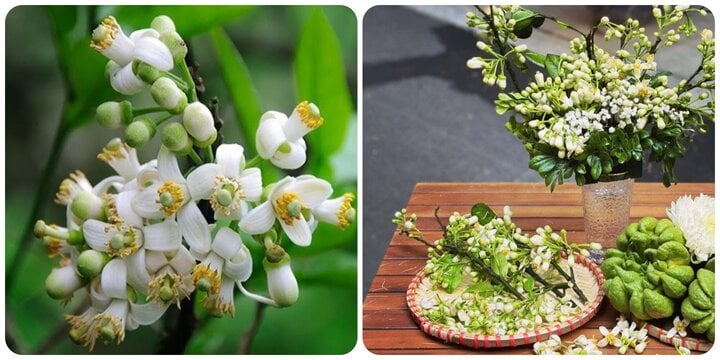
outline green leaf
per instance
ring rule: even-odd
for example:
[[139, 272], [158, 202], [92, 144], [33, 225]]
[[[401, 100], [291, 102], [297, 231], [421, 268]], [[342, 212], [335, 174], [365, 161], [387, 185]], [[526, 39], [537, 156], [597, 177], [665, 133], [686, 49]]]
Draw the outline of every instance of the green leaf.
[[531, 293], [534, 288], [535, 282], [536, 281], [532, 278], [525, 278], [523, 281], [523, 288], [526, 292]]
[[298, 96], [301, 101], [308, 101], [316, 104], [319, 108], [324, 119], [324, 124], [306, 137], [309, 146], [308, 167], [310, 171], [321, 169], [320, 176], [332, 177], [332, 173], [328, 159], [340, 149], [349, 123], [354, 112], [354, 108], [346, 79], [346, 74], [340, 44], [335, 32], [321, 8], [315, 8], [303, 26], [295, 54], [294, 63], [294, 70]]
[[113, 15], [121, 25], [126, 33], [143, 28], [148, 28], [154, 17], [161, 15], [166, 15], [172, 18], [176, 26], [176, 30], [185, 40], [228, 22], [243, 17], [253, 10], [254, 6], [240, 6], [236, 5], [228, 6], [203, 6], [199, 5], [187, 6], [145, 5], [141, 6], [106, 6], [100, 8], [95, 20], [97, 24], [106, 16]]
[[481, 280], [466, 288], [466, 292], [475, 294], [484, 297], [489, 297], [495, 294], [495, 289], [489, 281], [485, 280]]
[[560, 56], [553, 54], [547, 54], [545, 58], [544, 64], [547, 71], [549, 77], [555, 77], [559, 76], [559, 68], [561, 60]]
[[[224, 82], [231, 97], [237, 120], [245, 140], [245, 144], [255, 145], [255, 136], [256, 132], [262, 112], [256, 89], [255, 89], [252, 79], [242, 56], [233, 44], [226, 32], [221, 28], [215, 28], [210, 31], [210, 35], [216, 54]], [[254, 150], [254, 146], [246, 146], [246, 151], [250, 153]]]
[[483, 203], [476, 203], [471, 209], [471, 215], [478, 217], [478, 223], [484, 225], [488, 223], [497, 217], [493, 210], [487, 205]]
[[492, 258], [491, 265], [491, 269], [496, 273], [502, 277], [504, 277], [508, 274], [509, 268], [506, 255], [502, 253], [496, 253]]
[[512, 14], [512, 18], [516, 21], [515, 25], [512, 30], [515, 35], [519, 38], [528, 38], [532, 33], [534, 19], [537, 14], [531, 10], [520, 8]]
[[546, 59], [545, 55], [535, 52], [531, 50], [527, 50], [524, 54], [527, 60], [538, 66], [543, 67], [545, 66], [545, 59]]
[[576, 183], [578, 186], [582, 186], [586, 184], [586, 180], [585, 176], [580, 174], [576, 174], [575, 177]]
[[601, 161], [599, 157], [595, 155], [589, 155], [587, 158], [587, 163], [590, 167], [591, 172], [591, 176], [595, 181], [599, 178], [602, 173], [602, 166]]
[[545, 173], [551, 171], [556, 166], [557, 162], [556, 158], [554, 156], [546, 155], [539, 155], [532, 157], [529, 163], [529, 167], [534, 170], [540, 173]]

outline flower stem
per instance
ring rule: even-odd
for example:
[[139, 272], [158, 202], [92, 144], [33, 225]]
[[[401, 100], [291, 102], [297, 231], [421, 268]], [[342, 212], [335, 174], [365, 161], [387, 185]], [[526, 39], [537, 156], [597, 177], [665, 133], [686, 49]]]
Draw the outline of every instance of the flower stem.
[[253, 167], [257, 165], [264, 160], [258, 155], [257, 155], [246, 163], [245, 168], [248, 168]]
[[159, 354], [168, 354], [179, 355], [183, 353], [197, 325], [197, 320], [194, 313], [194, 309], [193, 305], [196, 292], [193, 292], [189, 297], [181, 301], [181, 306], [174, 324], [172, 324], [172, 318], [166, 317], [166, 328], [165, 337], [161, 340], [160, 345]]
[[526, 298], [521, 294], [501, 276], [493, 271], [490, 267], [481, 260], [474, 258], [473, 255], [466, 251], [462, 250], [455, 246], [451, 244], [442, 244], [443, 249], [448, 248], [453, 253], [464, 256], [470, 259], [472, 265], [477, 268], [478, 267], [486, 274], [488, 275], [497, 282], [503, 285], [508, 292], [509, 292], [519, 300], [523, 300]]
[[196, 165], [201, 165], [203, 164], [203, 160], [201, 159], [199, 155], [194, 148], [191, 148], [190, 152], [188, 154], [193, 161]]
[[[164, 71], [163, 76], [167, 77], [175, 82], [178, 87], [182, 91], [187, 93], [189, 89], [188, 83], [186, 81], [174, 74], [169, 72], [165, 72]], [[193, 84], [191, 81], [189, 84]]]
[[204, 148], [206, 162], [210, 163], [214, 162], [214, 157], [211, 144], [210, 146], [209, 144], [208, 146]]
[[153, 120], [153, 121], [155, 125], [159, 125], [166, 121], [174, 116], [174, 114], [172, 114], [168, 113]]
[[238, 347], [238, 354], [249, 354], [251, 348], [252, 342], [256, 335], [261, 321], [266, 304], [257, 302], [253, 319], [249, 327], [243, 334], [240, 340], [240, 343]]
[[134, 108], [133, 111], [133, 116], [138, 116], [153, 113], [162, 112], [167, 110], [161, 107], [147, 107], [145, 108]]
[[571, 266], [570, 268], [572, 275], [568, 275], [555, 261], [551, 261], [551, 264], [565, 279], [573, 284], [572, 289], [578, 296], [583, 303], [587, 303], [588, 300], [582, 291], [577, 285], [575, 281], [574, 272]]
[[198, 101], [197, 92], [196, 94], [195, 84], [192, 76], [186, 62], [182, 61], [177, 65], [181, 73], [183, 80], [187, 83], [189, 88], [187, 89], [188, 97], [189, 97], [188, 102], [190, 103]]

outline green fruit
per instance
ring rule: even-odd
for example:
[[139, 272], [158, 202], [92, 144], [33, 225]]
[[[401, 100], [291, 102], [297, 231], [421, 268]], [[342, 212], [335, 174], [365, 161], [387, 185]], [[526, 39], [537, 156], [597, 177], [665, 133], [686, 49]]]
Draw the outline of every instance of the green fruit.
[[649, 320], [652, 318], [645, 312], [644, 305], [644, 296], [642, 291], [633, 292], [629, 302], [630, 312], [636, 317], [641, 320]]
[[693, 321], [699, 320], [706, 317], [711, 314], [711, 311], [699, 309], [693, 306], [689, 298], [685, 298], [681, 305], [681, 313], [684, 318], [688, 320]]
[[710, 315], [700, 320], [695, 321], [691, 322], [690, 327], [694, 333], [702, 334], [708, 331], [711, 326], [714, 327], [715, 317], [714, 319], [714, 314], [710, 314]]
[[643, 292], [643, 303], [645, 311], [651, 318], [658, 319], [669, 317], [673, 315], [674, 305], [673, 301], [669, 298], [653, 290], [645, 289]]
[[664, 230], [660, 235], [657, 241], [661, 244], [668, 242], [676, 242], [682, 244], [686, 243], [682, 232], [677, 226], [672, 226]]
[[665, 230], [670, 227], [673, 227], [674, 225], [671, 220], [667, 219], [661, 219], [656, 225], [654, 231], [655, 234], [659, 235]]
[[666, 274], [663, 274], [659, 276], [662, 281], [662, 285], [663, 293], [667, 296], [674, 299], [679, 299], [685, 296], [687, 291], [687, 287], [678, 280]]
[[610, 248], [605, 251], [605, 258], [607, 259], [615, 257], [625, 258], [625, 254], [624, 252], [614, 248]]
[[694, 280], [695, 276], [694, 271], [692, 267], [688, 265], [682, 266], [676, 266], [668, 268], [665, 273], [669, 275], [678, 280], [684, 284], [687, 285]]
[[709, 328], [706, 334], [707, 338], [712, 342], [714, 342], [715, 334], [715, 326], [714, 321], [713, 323]]
[[625, 261], [621, 258], [616, 257], [612, 257], [606, 259], [601, 266], [601, 269], [604, 275], [608, 279], [613, 278], [618, 275], [615, 269], [621, 267]]
[[626, 269], [640, 273], [642, 273], [644, 270], [642, 266], [633, 260], [626, 260], [625, 263], [625, 267]]
[[659, 260], [667, 261], [668, 266], [673, 265], [688, 265], [690, 262], [690, 255], [687, 249], [683, 244], [674, 241], [663, 243], [658, 249], [657, 256]]
[[643, 256], [650, 261], [652, 261], [656, 260], [657, 256], [657, 249], [655, 248], [648, 248], [643, 251]]
[[604, 290], [610, 301], [612, 306], [621, 313], [626, 313], [630, 311], [629, 303], [629, 299], [622, 282], [619, 278], [613, 278], [605, 282]]
[[704, 267], [704, 268], [713, 272], [715, 271], [715, 259], [714, 257], [708, 261]]
[[640, 219], [638, 223], [639, 230], [644, 233], [652, 233], [657, 225], [658, 221], [656, 218], [652, 217], [645, 217], [641, 219]]
[[650, 244], [650, 235], [640, 232], [636, 232], [630, 239], [630, 245], [639, 252], [643, 252]]
[[693, 281], [690, 285], [688, 289], [689, 294], [688, 298], [689, 298], [691, 302], [696, 308], [704, 310], [709, 310], [714, 309], [714, 300], [707, 295], [702, 289], [697, 281]]
[[628, 239], [627, 235], [623, 232], [617, 237], [616, 242], [617, 249], [621, 251], [626, 251], [627, 249], [628, 243]]
[[714, 281], [714, 273], [708, 270], [704, 269], [699, 269], [697, 273], [697, 281], [702, 289], [710, 298], [714, 299], [714, 286], [715, 288]]
[[615, 266], [615, 271], [620, 279], [622, 279], [622, 281], [626, 283], [630, 283], [635, 282], [641, 279], [641, 275], [639, 273], [632, 271], [622, 269], [620, 266]]
[[638, 227], [639, 227], [638, 223], [632, 223], [626, 228], [625, 233], [629, 239], [633, 238], [634, 235], [638, 233]]

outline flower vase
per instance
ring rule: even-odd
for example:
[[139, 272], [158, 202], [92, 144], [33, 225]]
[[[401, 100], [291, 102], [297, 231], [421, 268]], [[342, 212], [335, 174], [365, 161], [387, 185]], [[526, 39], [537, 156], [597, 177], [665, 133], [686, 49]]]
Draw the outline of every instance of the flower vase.
[[615, 247], [617, 236], [624, 231], [628, 224], [630, 215], [631, 202], [634, 179], [629, 177], [627, 173], [613, 175], [609, 175], [600, 179], [597, 183], [587, 184], [582, 187], [585, 240], [589, 242], [596, 242], [601, 244], [604, 248]]

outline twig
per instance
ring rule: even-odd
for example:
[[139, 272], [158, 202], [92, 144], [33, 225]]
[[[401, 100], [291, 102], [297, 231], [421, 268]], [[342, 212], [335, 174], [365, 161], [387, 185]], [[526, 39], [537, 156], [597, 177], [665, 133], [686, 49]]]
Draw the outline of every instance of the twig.
[[[563, 287], [557, 284], [551, 284], [536, 273], [530, 268], [526, 268], [525, 272], [530, 275], [534, 279], [539, 282], [548, 289], [549, 289], [559, 298], [565, 297], [565, 292], [560, 292], [559, 288], [564, 290], [568, 286]], [[579, 306], [572, 300], [569, 301], [576, 307]]]
[[457, 247], [451, 244], [442, 245], [443, 249], [447, 248], [451, 249], [453, 253], [461, 255], [466, 257], [470, 260], [472, 265], [480, 268], [484, 273], [488, 275], [497, 282], [503, 285], [507, 291], [508, 291], [519, 300], [523, 300], [526, 298], [521, 294], [501, 276], [496, 273], [486, 264], [482, 261], [475, 258], [468, 252], [461, 250]]
[[444, 238], [447, 234], [447, 230], [446, 227], [442, 222], [439, 217], [438, 214], [440, 207], [436, 207], [434, 211], [434, 216], [436, 221], [439, 225], [442, 231], [443, 231], [443, 234]]
[[[494, 23], [494, 12], [493, 7], [494, 6], [490, 5], [490, 13], [489, 15], [484, 12], [480, 6], [475, 6], [485, 18], [485, 19], [493, 33], [494, 37], [493, 41], [502, 54], [506, 53], [506, 48], [502, 42], [500, 41], [499, 32], [497, 28]], [[519, 91], [520, 89], [519, 83], [516, 78], [516, 76], [509, 61], [505, 61], [505, 66], [507, 71], [516, 90]]]
[[171, 354], [178, 355], [183, 353], [197, 325], [197, 320], [194, 313], [194, 305], [195, 291], [189, 297], [181, 301], [181, 308], [179, 312], [174, 326], [166, 328], [165, 335], [161, 341], [158, 353], [167, 355]]
[[253, 319], [249, 327], [243, 334], [241, 338], [240, 343], [238, 347], [238, 354], [249, 354], [253, 340], [257, 333], [263, 314], [266, 304], [257, 302]]
[[582, 291], [577, 285], [575, 280], [574, 273], [572, 267], [570, 267], [571, 275], [569, 275], [555, 262], [551, 260], [551, 265], [568, 281], [572, 283], [573, 290], [578, 296], [583, 303], [587, 303], [588, 300]]

